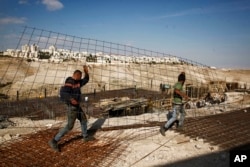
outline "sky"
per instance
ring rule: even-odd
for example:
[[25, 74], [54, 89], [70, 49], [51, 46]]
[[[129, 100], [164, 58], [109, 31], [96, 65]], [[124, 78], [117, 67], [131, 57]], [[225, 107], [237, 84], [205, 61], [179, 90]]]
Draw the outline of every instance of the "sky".
[[16, 48], [15, 43], [21, 27], [28, 26], [85, 38], [91, 38], [106, 41], [169, 54], [198, 62], [203, 64], [220, 68], [239, 68], [250, 69], [250, 0], [244, 0], [160, 0], [69, 0], [0, 0], [0, 50], [4, 50], [8, 48]]

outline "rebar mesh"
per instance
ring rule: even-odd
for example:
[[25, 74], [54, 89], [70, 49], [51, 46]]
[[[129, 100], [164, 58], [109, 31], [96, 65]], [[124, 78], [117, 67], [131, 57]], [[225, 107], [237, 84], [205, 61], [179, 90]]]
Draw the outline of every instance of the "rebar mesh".
[[[76, 160], [80, 160], [84, 166], [85, 162], [90, 166], [109, 166], [116, 158], [120, 156], [120, 152], [126, 148], [126, 145], [120, 144], [126, 139], [131, 140], [152, 137], [159, 132], [158, 130], [148, 131], [148, 128], [156, 127], [166, 121], [166, 112], [171, 108], [172, 88], [177, 79], [177, 77], [181, 72], [185, 72], [186, 76], [185, 88], [186, 92], [193, 102], [186, 108], [191, 108], [187, 113], [189, 117], [195, 117], [214, 114], [216, 110], [227, 110], [226, 107], [235, 109], [242, 108], [249, 103], [249, 97], [244, 95], [240, 103], [236, 105], [227, 103], [219, 104], [212, 104], [204, 110], [198, 108], [196, 102], [204, 98], [208, 93], [214, 93], [221, 100], [227, 88], [224, 76], [219, 75], [217, 70], [208, 66], [186, 59], [168, 54], [156, 52], [125, 45], [93, 39], [78, 37], [60, 33], [32, 27], [24, 27], [22, 32], [16, 49], [7, 51], [7, 56], [1, 57], [0, 79], [0, 105], [1, 115], [5, 115], [9, 118], [16, 117], [28, 118], [32, 120], [60, 120], [65, 121], [65, 107], [58, 97], [59, 90], [68, 76], [71, 76], [74, 70], [78, 69], [82, 70], [82, 65], [88, 65], [90, 74], [90, 81], [82, 88], [83, 98], [88, 97], [87, 101], [82, 101], [82, 106], [93, 119], [89, 126], [94, 130], [101, 129], [105, 131], [121, 129], [134, 129], [133, 134], [122, 136], [123, 140], [103, 136], [106, 142], [102, 147], [96, 146], [93, 142], [88, 145], [89, 149], [96, 151], [103, 150], [102, 155], [96, 157], [95, 161], [86, 159], [92, 155], [84, 155], [85, 160], [80, 157], [76, 156]], [[1, 159], [7, 159], [10, 166], [47, 166], [52, 163], [62, 160], [62, 156], [56, 157], [46, 164], [45, 159], [49, 158], [48, 154], [47, 141], [54, 135], [51, 132], [55, 129], [46, 129], [43, 131], [39, 131], [39, 137], [31, 136], [21, 138], [27, 147], [29, 142], [34, 143], [33, 138], [44, 145], [39, 148], [39, 152], [36, 151], [36, 146], [31, 146], [23, 158], [32, 157], [32, 162], [17, 164], [16, 161], [21, 162], [20, 152], [25, 152], [25, 147], [23, 151], [13, 150], [9, 150], [6, 155], [1, 154]], [[0, 152], [8, 150], [8, 147], [15, 148], [17, 142], [9, 143], [1, 148]], [[54, 166], [61, 166], [65, 164], [72, 165], [66, 162], [72, 157], [65, 156], [63, 162], [59, 162]], [[72, 140], [74, 151], [79, 145], [79, 140]], [[64, 150], [72, 156], [74, 153], [69, 150]], [[19, 159], [15, 159], [15, 155], [19, 155]], [[61, 127], [63, 122], [56, 124]], [[34, 154], [38, 154], [39, 156], [31, 157]], [[186, 134], [192, 135], [190, 131]], [[85, 150], [82, 147], [78, 150]], [[35, 159], [40, 159], [36, 163]], [[1, 165], [6, 165], [2, 161]], [[75, 135], [74, 132], [71, 137]], [[106, 163], [101, 164], [102, 161]]]
[[211, 81], [220, 81], [216, 76], [216, 71], [206, 66], [193, 61], [171, 55], [114, 43], [86, 38], [82, 38], [59, 33], [30, 27], [25, 27], [22, 33], [16, 50], [10, 52], [12, 58], [5, 63], [4, 68], [1, 68], [1, 79], [7, 83], [13, 83], [2, 93], [15, 99], [18, 91], [18, 98], [22, 99], [35, 97], [54, 96], [58, 94], [58, 89], [66, 77], [71, 76], [74, 69], [81, 69], [83, 64], [89, 64], [91, 79], [84, 89], [84, 93], [92, 93], [95, 91], [104, 91], [131, 88], [139, 88], [148, 90], [159, 91], [160, 84], [167, 84], [172, 85], [176, 82], [178, 74], [183, 71], [186, 72], [187, 78], [186, 84], [207, 88]]

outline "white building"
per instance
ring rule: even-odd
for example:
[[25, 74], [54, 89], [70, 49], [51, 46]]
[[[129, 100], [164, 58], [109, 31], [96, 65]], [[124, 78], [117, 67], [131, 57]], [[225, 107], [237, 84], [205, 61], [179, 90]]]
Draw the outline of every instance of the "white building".
[[72, 59], [83, 62], [86, 62], [86, 58], [91, 55], [95, 57], [96, 57], [96, 62], [99, 63], [153, 63], [151, 62], [160, 63], [180, 63], [180, 62], [179, 58], [171, 56], [167, 57], [156, 57], [141, 55], [143, 56], [127, 56], [123, 55], [106, 54], [102, 52], [98, 52], [89, 54], [88, 52], [84, 51], [81, 52], [77, 51], [73, 51], [66, 49], [59, 49], [54, 45], [49, 46], [48, 49], [40, 49], [38, 45], [34, 44], [30, 45], [26, 44], [21, 47], [21, 50], [7, 49], [3, 54], [4, 56], [8, 55], [14, 57], [20, 57], [30, 59], [34, 60], [32, 61], [37, 61], [37, 60], [41, 61], [39, 57], [40, 52], [48, 53], [47, 54], [51, 57], [48, 59], [43, 61], [53, 62], [57, 62], [58, 63], [62, 62], [66, 59]]

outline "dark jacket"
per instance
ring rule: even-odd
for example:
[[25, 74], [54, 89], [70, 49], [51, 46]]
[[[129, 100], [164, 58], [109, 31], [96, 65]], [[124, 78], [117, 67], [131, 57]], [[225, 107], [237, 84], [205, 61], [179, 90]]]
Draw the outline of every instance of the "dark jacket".
[[77, 81], [71, 77], [68, 77], [65, 81], [65, 85], [61, 87], [60, 92], [60, 96], [61, 100], [67, 103], [67, 104], [71, 104], [71, 100], [72, 98], [76, 100], [79, 104], [81, 100], [81, 87], [86, 84], [88, 83], [89, 79], [89, 75], [87, 74], [84, 75], [86, 76], [82, 79]]

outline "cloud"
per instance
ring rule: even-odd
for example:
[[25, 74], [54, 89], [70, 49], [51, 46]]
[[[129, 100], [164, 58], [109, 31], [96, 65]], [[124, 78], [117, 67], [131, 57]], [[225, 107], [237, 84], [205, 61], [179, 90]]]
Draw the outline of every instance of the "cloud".
[[191, 9], [178, 12], [162, 16], [159, 17], [159, 19], [161, 19], [173, 17], [177, 17], [189, 15], [193, 15], [201, 13], [204, 13], [201, 8], [193, 8], [195, 9]]
[[[152, 20], [159, 19], [163, 19], [168, 18], [185, 16], [194, 15], [207, 14], [222, 13], [235, 12], [242, 11], [246, 11], [250, 9], [250, 4], [246, 1], [237, 2], [235, 1], [236, 2], [231, 2], [216, 4], [217, 5], [203, 7], [197, 8], [193, 8], [181, 11], [177, 11], [177, 12], [164, 15], [153, 18], [151, 18]], [[245, 3], [242, 3], [243, 2]]]
[[15, 17], [8, 17], [4, 18], [0, 18], [0, 25], [15, 24], [24, 24], [26, 22], [27, 18], [23, 17], [19, 18]]
[[42, 4], [44, 4], [46, 6], [47, 10], [52, 11], [59, 10], [63, 8], [64, 7], [62, 3], [58, 0], [42, 0]]
[[22, 5], [24, 4], [28, 4], [28, 0], [19, 0], [19, 2], [18, 3]]

